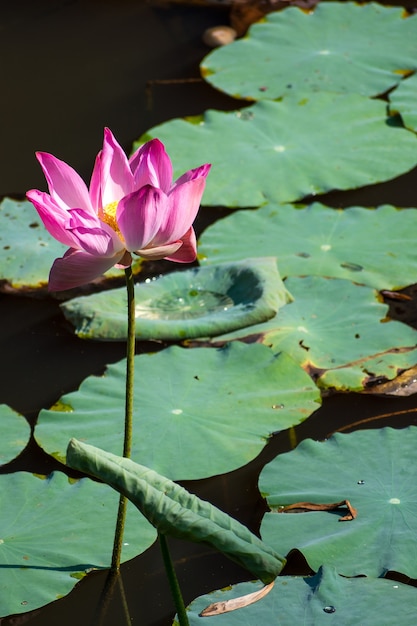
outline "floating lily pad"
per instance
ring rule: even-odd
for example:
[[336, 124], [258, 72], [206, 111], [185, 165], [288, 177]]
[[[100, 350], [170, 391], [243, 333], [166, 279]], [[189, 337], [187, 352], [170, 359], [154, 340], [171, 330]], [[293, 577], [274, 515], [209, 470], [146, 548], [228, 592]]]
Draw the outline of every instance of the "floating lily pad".
[[[333, 567], [325, 566], [319, 568], [317, 574], [311, 577], [281, 576], [276, 579], [273, 589], [260, 600], [246, 607], [219, 615], [210, 616], [209, 622], [226, 626], [251, 626], [255, 624], [279, 624], [286, 625], [295, 624], [316, 625], [365, 624], [369, 626], [378, 626], [399, 623], [403, 626], [414, 626], [417, 601], [417, 590], [412, 587], [392, 580], [368, 578], [345, 578], [338, 575]], [[259, 581], [240, 583], [224, 590], [219, 590], [199, 597], [187, 607], [187, 615], [191, 626], [205, 623], [205, 618], [200, 617], [200, 613], [213, 603], [224, 602], [263, 590]], [[174, 621], [174, 625], [178, 626], [178, 621]]]
[[0, 421], [1, 427], [0, 450], [0, 465], [8, 463], [16, 457], [24, 449], [28, 442], [30, 437], [30, 427], [26, 419], [6, 405], [0, 405]]
[[[63, 256], [67, 248], [52, 237], [45, 229], [36, 211], [31, 203], [27, 201], [20, 202], [5, 198], [0, 204], [0, 286], [2, 290], [9, 291], [30, 292], [34, 290], [46, 290], [51, 266], [56, 258]], [[106, 278], [123, 277], [123, 271], [113, 268], [106, 273]], [[141, 264], [140, 260], [134, 262], [133, 273], [138, 273]]]
[[70, 466], [103, 481], [131, 500], [139, 510], [160, 533], [199, 543], [203, 542], [220, 551], [243, 567], [247, 568], [252, 574], [266, 583], [272, 582], [284, 567], [286, 561], [242, 524], [210, 503], [201, 499], [167, 478], [140, 464], [72, 439], [69, 444], [67, 452], [67, 460]]
[[[29, 611], [51, 602], [67, 594], [89, 570], [110, 567], [115, 523], [118, 505], [118, 494], [102, 484], [86, 479], [70, 484], [66, 475], [57, 472], [48, 479], [42, 480], [24, 472], [0, 475], [1, 511], [0, 568], [1, 616]], [[154, 542], [156, 535], [154, 528], [139, 514], [134, 506], [129, 504], [122, 556], [123, 562], [144, 551]]]
[[[302, 97], [292, 95], [279, 102], [262, 101], [240, 111], [224, 112], [209, 110], [203, 116], [186, 120], [176, 119], [157, 126], [146, 133], [134, 147], [156, 136], [164, 142], [179, 171], [195, 166], [195, 162], [209, 162], [213, 164], [202, 201], [206, 205], [222, 205], [232, 207], [254, 207], [270, 202], [285, 202], [299, 200], [307, 195], [321, 193], [333, 189], [350, 189], [391, 179], [412, 169], [417, 163], [415, 136], [391, 120], [387, 120], [386, 103], [354, 94], [317, 93]], [[235, 232], [234, 239], [241, 235]]]
[[357, 93], [367, 96], [375, 96], [389, 90], [398, 83], [406, 70], [411, 71], [417, 69], [415, 42], [417, 38], [417, 17], [406, 18], [403, 8], [384, 7], [374, 3], [362, 5], [351, 2], [326, 2], [318, 4], [314, 11], [306, 11], [296, 8], [271, 13], [261, 22], [252, 26], [246, 37], [212, 52], [201, 63], [201, 72], [205, 79], [215, 87], [237, 98], [247, 98], [253, 100], [278, 98], [293, 92], [301, 93], [321, 91], [344, 93]]
[[[417, 427], [409, 427], [401, 430], [388, 428], [343, 434], [337, 433], [323, 443], [305, 439], [294, 451], [278, 456], [261, 471], [259, 487], [272, 511], [266, 514], [261, 525], [261, 536], [269, 544], [285, 554], [294, 549], [300, 550], [314, 571], [323, 563], [334, 566], [340, 574], [347, 576], [365, 575], [379, 577], [392, 570], [417, 578], [417, 482], [415, 478], [415, 452], [417, 444]], [[342, 512], [279, 513], [280, 507], [301, 502], [320, 503], [338, 502], [346, 498], [357, 510], [357, 517], [351, 521], [339, 522]]]
[[199, 250], [202, 263], [232, 262], [254, 254], [255, 250], [262, 250], [265, 255], [275, 256], [282, 277], [314, 275], [342, 278], [381, 289], [397, 289], [414, 283], [416, 279], [417, 252], [414, 244], [417, 233], [417, 209], [400, 209], [387, 205], [374, 209], [354, 207], [343, 210], [331, 209], [317, 202], [305, 208], [296, 209], [288, 205], [267, 205], [255, 211], [238, 211], [209, 227], [202, 235]]
[[[204, 348], [186, 349], [175, 346], [155, 354], [136, 356], [135, 361], [134, 417], [132, 457], [156, 471], [173, 479], [196, 479], [231, 471], [249, 462], [261, 451], [271, 433], [301, 422], [317, 409], [320, 398], [318, 390], [304, 371], [285, 355], [275, 356], [271, 350], [261, 345], [246, 346], [238, 341], [222, 349]], [[110, 366], [102, 377], [92, 376], [85, 380], [78, 391], [62, 397], [55, 410], [41, 411], [35, 431], [36, 440], [46, 451], [63, 459], [69, 439], [73, 437], [116, 454], [121, 454], [125, 394], [124, 385], [126, 364], [124, 360]]]
[[[274, 352], [282, 351], [288, 354], [306, 370], [313, 373], [319, 385], [326, 370], [331, 370], [331, 378], [326, 378], [325, 385], [345, 389], [347, 385], [359, 391], [370, 377], [394, 378], [398, 370], [413, 365], [417, 357], [416, 349], [417, 331], [397, 321], [384, 321], [389, 307], [378, 301], [376, 292], [368, 287], [357, 285], [349, 281], [309, 276], [304, 278], [289, 278], [286, 283], [295, 300], [279, 311], [277, 315], [267, 322], [221, 336], [215, 340], [228, 341], [239, 338], [252, 337], [271, 347]], [[411, 357], [404, 362], [405, 351], [410, 351]], [[344, 368], [340, 377], [340, 368]]]
[[[262, 258], [171, 273], [148, 283], [136, 285], [135, 290], [136, 316], [136, 337], [141, 339], [174, 340], [207, 336], [213, 336], [245, 326], [265, 321], [275, 315], [276, 311], [291, 299], [279, 275], [275, 258]], [[76, 332], [80, 337], [105, 340], [121, 340], [127, 337], [127, 303], [126, 288], [121, 288], [71, 300], [61, 306], [65, 316], [76, 326]]]
[[394, 348], [370, 358], [365, 358], [357, 362], [349, 363], [345, 366], [328, 370], [320, 374], [315, 382], [322, 388], [332, 388], [341, 391], [366, 391], [388, 395], [409, 395], [415, 392], [415, 379], [413, 375], [413, 382], [404, 380], [405, 372], [403, 371], [414, 367], [417, 362], [417, 350], [408, 348]]
[[417, 74], [413, 74], [413, 75], [402, 81], [396, 89], [389, 94], [390, 109], [400, 113], [404, 124], [408, 128], [416, 132], [417, 132]]

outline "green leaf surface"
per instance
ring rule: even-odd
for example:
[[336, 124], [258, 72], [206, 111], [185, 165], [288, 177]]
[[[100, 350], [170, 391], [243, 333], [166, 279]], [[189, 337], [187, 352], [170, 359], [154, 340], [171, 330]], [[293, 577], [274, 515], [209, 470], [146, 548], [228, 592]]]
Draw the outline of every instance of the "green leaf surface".
[[[42, 480], [24, 472], [0, 475], [0, 511], [1, 527], [0, 574], [1, 616], [33, 610], [66, 595], [89, 570], [110, 567], [114, 532], [119, 496], [105, 486], [85, 478], [70, 485], [68, 477], [61, 473], [55, 473], [50, 478]], [[154, 528], [129, 504], [122, 556], [122, 562], [130, 559], [144, 551], [155, 541], [156, 535]]]
[[[240, 583], [224, 590], [219, 590], [199, 597], [187, 607], [187, 615], [191, 626], [208, 622], [225, 626], [246, 626], [274, 624], [289, 626], [298, 624], [308, 626], [331, 625], [335, 626], [361, 624], [368, 626], [388, 626], [399, 623], [403, 626], [414, 626], [417, 602], [417, 590], [413, 587], [387, 579], [361, 578], [345, 578], [338, 575], [333, 567], [325, 566], [319, 568], [317, 574], [311, 577], [287, 576], [279, 576], [270, 592], [260, 600], [246, 607], [230, 612], [205, 618], [199, 615], [206, 607], [215, 602], [223, 602], [262, 590], [262, 585], [258, 582], [250, 582]], [[178, 621], [173, 622], [178, 626]]]
[[[66, 251], [67, 247], [55, 240], [45, 229], [36, 211], [31, 203], [27, 201], [16, 201], [5, 197], [0, 204], [0, 284], [2, 289], [8, 291], [18, 290], [23, 292], [37, 290], [46, 290], [48, 282], [49, 272], [54, 260], [63, 256]], [[122, 270], [113, 268], [106, 273], [106, 278], [123, 277]], [[134, 273], [139, 272], [141, 260], [134, 262]]]
[[417, 233], [417, 209], [400, 209], [387, 205], [372, 209], [354, 206], [344, 210], [331, 209], [319, 203], [314, 204], [297, 210], [290, 205], [280, 205], [271, 204], [252, 211], [237, 211], [207, 228], [201, 237], [199, 252], [202, 263], [234, 262], [260, 250], [267, 256], [276, 256], [281, 277], [315, 275], [342, 278], [381, 289], [397, 289], [416, 282], [417, 254], [415, 244]]
[[405, 126], [417, 133], [417, 74], [413, 74], [413, 75], [402, 81], [396, 89], [389, 94], [390, 108], [392, 111], [399, 112]]
[[318, 4], [313, 12], [294, 8], [270, 13], [265, 19], [251, 27], [247, 36], [227, 46], [220, 47], [212, 52], [202, 61], [201, 72], [204, 78], [215, 87], [235, 97], [254, 100], [279, 98], [289, 93], [304, 93], [322, 91], [342, 93], [357, 93], [367, 96], [375, 96], [389, 90], [399, 82], [404, 71], [417, 69], [415, 42], [417, 38], [417, 20], [416, 16], [406, 19], [403, 8], [384, 7], [375, 3], [361, 5], [351, 2], [326, 2]]
[[[331, 386], [359, 390], [370, 377], [380, 377], [395, 378], [398, 370], [415, 364], [417, 357], [416, 349], [417, 333], [413, 328], [393, 320], [384, 322], [389, 307], [378, 301], [376, 292], [369, 287], [357, 285], [349, 281], [309, 276], [303, 278], [290, 278], [285, 282], [295, 300], [279, 311], [277, 315], [267, 322], [221, 336], [215, 340], [228, 341], [239, 338], [252, 337], [271, 347], [274, 352], [286, 352], [306, 370], [315, 375], [318, 385], [326, 370], [331, 370], [332, 376], [326, 379], [326, 386]], [[344, 368], [340, 378], [340, 368]]]
[[354, 94], [317, 93], [303, 97], [290, 95], [280, 102], [262, 101], [242, 110], [229, 112], [209, 110], [202, 117], [186, 120], [176, 119], [152, 128], [133, 147], [157, 136], [166, 146], [180, 172], [195, 167], [195, 163], [213, 163], [203, 198], [203, 205], [222, 205], [230, 207], [256, 207], [271, 201], [279, 203], [298, 200], [308, 195], [322, 193], [332, 189], [351, 189], [391, 179], [412, 169], [417, 163], [415, 136], [403, 128], [394, 120], [387, 120], [386, 103]]
[[98, 478], [129, 498], [139, 510], [160, 533], [199, 543], [207, 543], [250, 571], [256, 577], [267, 583], [275, 579], [285, 564], [285, 560], [240, 523], [208, 502], [202, 500], [167, 478], [142, 465], [72, 439], [68, 447], [67, 460], [70, 466]]
[[30, 437], [30, 427], [26, 419], [22, 416], [14, 411], [8, 406], [4, 404], [0, 406], [0, 422], [1, 426], [0, 449], [0, 465], [6, 464], [14, 459], [18, 455], [19, 455], [26, 446]]
[[[417, 482], [415, 478], [415, 452], [417, 444], [417, 427], [409, 427], [400, 431], [389, 428], [359, 431], [349, 434], [337, 433], [323, 443], [305, 439], [294, 451], [278, 456], [260, 472], [259, 487], [272, 511], [264, 516], [261, 526], [261, 536], [270, 545], [275, 547], [285, 554], [294, 549], [300, 550], [314, 571], [323, 563], [336, 567], [339, 574], [347, 576], [364, 575], [378, 577], [392, 570], [417, 578]], [[339, 502], [346, 499], [357, 509], [357, 519], [340, 523], [339, 518], [347, 512], [342, 508], [338, 512], [278, 513], [280, 507], [300, 502], [323, 503]]]
[[[249, 462], [261, 451], [271, 433], [285, 429], [304, 420], [319, 407], [320, 394], [308, 375], [286, 355], [275, 356], [270, 349], [261, 345], [246, 346], [238, 341], [222, 349], [207, 348], [187, 349], [174, 346], [155, 354], [135, 356], [135, 369], [133, 447], [132, 456], [156, 471], [173, 479], [196, 479], [228, 472]], [[114, 453], [121, 454], [125, 393], [124, 388], [126, 361], [109, 366], [102, 377], [92, 376], [85, 380], [78, 391], [62, 397], [55, 410], [41, 411], [35, 431], [35, 438], [46, 451], [63, 459], [69, 439], [73, 437]]]
[[[156, 280], [135, 286], [136, 334], [137, 339], [174, 340], [216, 335], [242, 327], [265, 321], [273, 316], [280, 307], [291, 299], [280, 277], [274, 258], [259, 258], [221, 265], [170, 273]], [[73, 299], [61, 305], [66, 318], [75, 325], [79, 337], [103, 340], [121, 340], [127, 337], [127, 299], [125, 287]]]

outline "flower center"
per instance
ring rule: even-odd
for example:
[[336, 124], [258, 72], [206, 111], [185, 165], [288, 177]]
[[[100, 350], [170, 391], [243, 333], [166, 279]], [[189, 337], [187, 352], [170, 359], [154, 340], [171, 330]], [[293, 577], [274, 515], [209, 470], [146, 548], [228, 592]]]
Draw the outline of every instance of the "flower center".
[[100, 218], [115, 231], [122, 241], [124, 241], [123, 236], [118, 226], [116, 218], [116, 213], [118, 204], [118, 200], [110, 203], [103, 207], [100, 213]]

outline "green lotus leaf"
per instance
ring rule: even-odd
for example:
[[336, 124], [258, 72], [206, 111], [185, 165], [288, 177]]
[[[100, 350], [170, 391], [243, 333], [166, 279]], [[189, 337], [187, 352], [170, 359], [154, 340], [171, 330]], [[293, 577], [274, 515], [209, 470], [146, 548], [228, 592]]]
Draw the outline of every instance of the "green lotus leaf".
[[67, 462], [72, 467], [100, 479], [130, 499], [144, 516], [160, 533], [199, 543], [207, 543], [250, 571], [256, 577], [267, 583], [275, 579], [285, 564], [285, 560], [240, 523], [208, 502], [202, 500], [167, 478], [142, 465], [72, 439], [67, 449]]
[[417, 209], [400, 209], [387, 205], [374, 209], [354, 207], [343, 210], [331, 209], [317, 202], [307, 207], [296, 209], [288, 205], [271, 204], [254, 211], [237, 211], [206, 229], [201, 238], [199, 252], [202, 263], [234, 262], [261, 249], [266, 256], [276, 256], [282, 277], [314, 275], [347, 279], [379, 289], [397, 289], [416, 282], [417, 253], [414, 245], [417, 234]]
[[322, 91], [342, 93], [357, 93], [367, 96], [375, 96], [389, 90], [399, 82], [404, 71], [417, 69], [415, 42], [417, 38], [417, 20], [414, 16], [406, 19], [402, 8], [383, 7], [375, 3], [361, 5], [351, 2], [324, 2], [309, 12], [296, 8], [271, 13], [262, 21], [252, 26], [247, 36], [229, 45], [214, 50], [202, 61], [201, 72], [204, 78], [215, 87], [235, 97], [254, 100], [279, 98], [289, 93], [304, 93]]
[[[292, 576], [280, 576], [276, 579], [272, 590], [260, 600], [243, 608], [222, 614], [210, 616], [209, 623], [225, 626], [252, 626], [256, 624], [277, 624], [288, 625], [295, 624], [316, 625], [365, 624], [369, 626], [378, 626], [398, 623], [400, 619], [401, 626], [415, 626], [415, 608], [417, 604], [417, 590], [408, 585], [385, 579], [365, 578], [345, 578], [338, 575], [332, 566], [321, 566], [316, 575], [308, 577]], [[201, 612], [213, 603], [224, 602], [263, 590], [260, 582], [245, 582], [201, 596], [192, 602], [187, 608], [187, 615], [191, 626], [205, 623], [205, 618], [200, 616]], [[174, 626], [178, 626], [178, 621], [174, 620]]]
[[278, 102], [264, 100], [239, 111], [224, 112], [209, 110], [200, 118], [189, 120], [176, 119], [152, 128], [133, 147], [137, 148], [145, 141], [157, 137], [164, 142], [178, 169], [178, 174], [193, 167], [198, 163], [211, 162], [212, 166], [203, 198], [203, 205], [222, 205], [230, 207], [256, 207], [271, 201], [279, 203], [299, 200], [307, 195], [321, 193], [333, 189], [351, 189], [391, 179], [412, 169], [417, 164], [415, 136], [404, 128], [394, 119], [387, 119], [386, 103], [355, 94], [316, 93], [303, 97], [293, 94]]
[[[327, 370], [331, 370], [331, 379], [327, 373], [325, 386], [344, 388], [352, 384], [354, 390], [361, 390], [369, 378], [382, 377], [390, 379], [395, 377], [399, 370], [415, 365], [417, 333], [413, 328], [396, 321], [385, 321], [388, 306], [378, 301], [376, 292], [371, 288], [340, 279], [329, 279], [313, 276], [288, 278], [286, 285], [294, 297], [294, 301], [279, 311], [277, 315], [267, 322], [221, 336], [215, 340], [228, 341], [249, 337], [256, 338], [272, 348], [274, 352], [286, 352], [306, 370], [315, 375], [318, 385]], [[345, 368], [342, 377], [338, 378], [341, 368]]]
[[[277, 548], [286, 555], [292, 549], [300, 550], [314, 571], [323, 563], [334, 566], [340, 574], [347, 576], [364, 575], [378, 577], [392, 570], [417, 578], [417, 484], [414, 470], [417, 441], [417, 427], [410, 427], [398, 430], [390, 428], [359, 431], [349, 434], [337, 433], [324, 442], [304, 440], [295, 450], [278, 456], [261, 471], [259, 482], [260, 489], [272, 511], [266, 514], [261, 525], [261, 536], [268, 544]], [[302, 502], [321, 504], [338, 502], [346, 499], [358, 512], [355, 520], [340, 522], [340, 516], [346, 514], [346, 508], [330, 512], [318, 511], [295, 514], [279, 512], [281, 507]]]
[[26, 419], [22, 416], [14, 411], [9, 406], [2, 404], [0, 408], [1, 436], [0, 441], [0, 465], [8, 463], [21, 453], [28, 443], [30, 436], [30, 427]]
[[[1, 616], [30, 611], [53, 601], [69, 593], [79, 580], [91, 569], [109, 568], [111, 561], [115, 523], [118, 505], [118, 495], [105, 485], [86, 479], [70, 484], [67, 476], [58, 472], [43, 480], [24, 472], [0, 475], [1, 513], [0, 566]], [[129, 504], [122, 556], [122, 562], [130, 559], [144, 551], [155, 541], [156, 535], [154, 528]]]
[[[10, 291], [30, 292], [36, 290], [46, 290], [48, 282], [49, 272], [53, 262], [56, 258], [64, 256], [67, 247], [55, 240], [45, 229], [36, 211], [31, 203], [27, 201], [16, 201], [5, 197], [0, 204], [0, 285], [3, 290]], [[106, 273], [106, 278], [123, 277], [121, 270], [113, 268]], [[138, 273], [141, 263], [140, 259], [134, 263], [133, 269], [134, 273]]]
[[[173, 479], [196, 479], [228, 472], [247, 463], [260, 453], [271, 433], [285, 429], [304, 420], [319, 407], [320, 393], [305, 372], [287, 355], [274, 355], [270, 349], [261, 345], [249, 345], [235, 342], [223, 349], [205, 348], [187, 349], [174, 346], [155, 354], [135, 356], [134, 420], [132, 456], [156, 471]], [[78, 391], [63, 396], [54, 410], [41, 410], [35, 430], [35, 438], [44, 449], [63, 460], [68, 442], [72, 437], [120, 455], [123, 436], [126, 361], [110, 365], [103, 376], [86, 378]]]
[[413, 75], [402, 81], [396, 89], [389, 94], [390, 109], [400, 113], [404, 124], [408, 128], [416, 132], [417, 132], [417, 74], [413, 74]]
[[[136, 337], [141, 339], [174, 340], [207, 336], [213, 336], [245, 326], [265, 321], [273, 316], [280, 307], [288, 302], [290, 297], [279, 275], [275, 258], [247, 260], [231, 264], [225, 264], [170, 273], [159, 279], [135, 286]], [[75, 325], [79, 337], [106, 340], [121, 340], [127, 337], [127, 303], [126, 288], [120, 288], [74, 299], [61, 305], [65, 316]]]

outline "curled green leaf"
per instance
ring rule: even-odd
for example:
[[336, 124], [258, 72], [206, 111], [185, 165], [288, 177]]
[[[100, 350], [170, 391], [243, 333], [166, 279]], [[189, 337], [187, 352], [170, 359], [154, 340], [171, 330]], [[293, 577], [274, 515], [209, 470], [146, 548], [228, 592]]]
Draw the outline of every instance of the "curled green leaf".
[[100, 479], [127, 497], [159, 532], [165, 534], [199, 543], [204, 542], [219, 550], [228, 557], [247, 569], [266, 584], [275, 579], [285, 564], [285, 560], [240, 523], [208, 502], [200, 499], [172, 481], [150, 469], [134, 462], [72, 439], [67, 450], [67, 463], [72, 467]]

